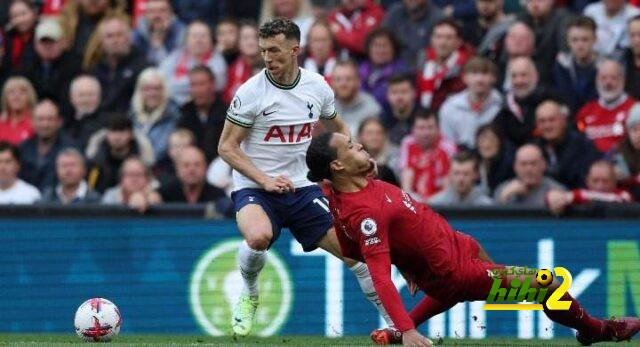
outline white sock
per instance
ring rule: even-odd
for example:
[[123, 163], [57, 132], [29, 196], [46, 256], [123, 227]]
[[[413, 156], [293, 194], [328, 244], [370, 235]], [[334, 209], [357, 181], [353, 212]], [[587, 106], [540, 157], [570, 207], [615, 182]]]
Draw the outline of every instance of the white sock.
[[374, 306], [378, 311], [385, 321], [390, 328], [394, 326], [393, 322], [383, 306], [381, 301], [374, 287], [372, 279], [366, 264], [361, 262], [359, 262], [350, 268], [357, 280], [362, 290], [366, 297]]
[[239, 245], [237, 260], [244, 284], [243, 292], [253, 297], [258, 297], [258, 276], [266, 261], [267, 255], [267, 250], [259, 251], [255, 250], [249, 247], [245, 239]]

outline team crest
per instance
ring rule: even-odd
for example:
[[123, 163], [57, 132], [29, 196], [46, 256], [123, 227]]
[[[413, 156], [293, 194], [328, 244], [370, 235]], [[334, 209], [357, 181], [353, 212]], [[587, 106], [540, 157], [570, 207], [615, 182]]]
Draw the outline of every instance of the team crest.
[[362, 221], [360, 226], [361, 228], [362, 233], [366, 236], [370, 236], [376, 233], [377, 229], [377, 225], [375, 221], [371, 218], [367, 218]]
[[232, 106], [232, 110], [238, 110], [241, 106], [241, 101], [239, 97], [237, 96], [236, 95], [232, 101], [231, 106]]

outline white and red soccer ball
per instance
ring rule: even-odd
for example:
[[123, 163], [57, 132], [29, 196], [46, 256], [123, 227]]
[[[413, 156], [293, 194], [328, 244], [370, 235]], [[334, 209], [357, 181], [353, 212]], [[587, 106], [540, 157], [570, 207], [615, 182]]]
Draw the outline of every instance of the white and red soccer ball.
[[85, 341], [94, 342], [105, 342], [109, 341], [119, 333], [122, 323], [122, 317], [119, 310], [115, 304], [108, 300], [103, 298], [92, 298], [80, 305], [75, 315], [74, 323], [76, 334]]

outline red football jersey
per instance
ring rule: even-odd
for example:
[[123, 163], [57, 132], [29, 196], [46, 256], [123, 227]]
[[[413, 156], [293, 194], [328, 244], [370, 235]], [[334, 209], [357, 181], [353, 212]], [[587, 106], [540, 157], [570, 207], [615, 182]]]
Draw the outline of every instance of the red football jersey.
[[412, 188], [424, 200], [443, 189], [445, 180], [448, 174], [450, 163], [450, 158], [456, 153], [456, 145], [451, 141], [442, 137], [438, 141], [434, 148], [428, 149], [424, 149], [417, 144], [412, 136], [408, 136], [402, 142], [400, 156], [400, 169], [412, 169], [414, 173]]
[[625, 123], [630, 109], [637, 101], [628, 95], [626, 98], [616, 104], [612, 107], [605, 107], [599, 100], [595, 100], [588, 103], [579, 110], [576, 119], [578, 128], [585, 133], [588, 138], [592, 140], [598, 149], [602, 152], [607, 152], [621, 140], [625, 135]]
[[463, 270], [468, 262], [478, 254], [477, 242], [468, 236], [454, 231], [445, 219], [426, 206], [415, 201], [407, 194], [395, 186], [378, 180], [369, 179], [366, 187], [359, 192], [351, 193], [337, 192], [330, 190], [327, 195], [341, 249], [344, 256], [363, 261], [367, 263], [380, 298], [398, 329], [404, 331], [414, 327], [401, 303], [387, 307], [390, 302], [398, 303], [399, 296], [395, 288], [380, 288], [375, 284], [380, 282], [386, 271], [390, 271], [389, 261], [397, 266], [400, 271], [407, 275], [424, 291], [437, 298], [447, 299], [460, 294], [456, 292], [461, 287], [456, 285], [458, 277], [454, 272]]

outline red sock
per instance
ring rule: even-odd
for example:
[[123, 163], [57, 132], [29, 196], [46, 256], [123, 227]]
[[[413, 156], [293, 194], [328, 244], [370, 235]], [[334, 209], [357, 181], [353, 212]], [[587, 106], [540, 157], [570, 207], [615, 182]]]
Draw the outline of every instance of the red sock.
[[590, 316], [577, 300], [571, 297], [569, 293], [565, 293], [560, 300], [565, 301], [572, 301], [569, 310], [550, 310], [546, 307], [546, 303], [543, 303], [544, 311], [549, 318], [553, 321], [575, 329], [583, 333], [586, 333], [590, 335], [594, 335], [601, 334], [604, 330], [604, 321]]
[[419, 325], [428, 319], [436, 315], [445, 311], [454, 306], [458, 302], [448, 303], [439, 301], [430, 296], [425, 296], [411, 311], [409, 314], [415, 326]]

